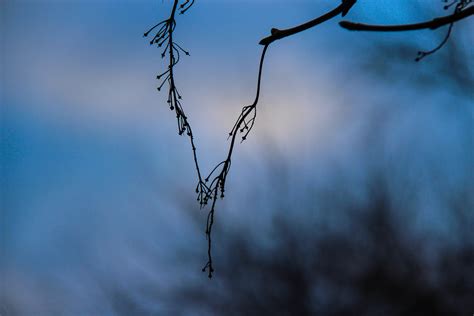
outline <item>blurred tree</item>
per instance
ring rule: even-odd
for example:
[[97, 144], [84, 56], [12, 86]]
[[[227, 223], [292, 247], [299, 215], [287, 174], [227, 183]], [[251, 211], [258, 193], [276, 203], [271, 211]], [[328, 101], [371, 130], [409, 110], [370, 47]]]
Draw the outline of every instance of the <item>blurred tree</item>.
[[[355, 206], [349, 202], [336, 210], [332, 208], [337, 203], [332, 203], [326, 213], [336, 212], [347, 220], [346, 230], [327, 228], [327, 218], [308, 219], [304, 224], [290, 220], [291, 209], [274, 211], [273, 230], [269, 233], [274, 244], [270, 247], [258, 246], [239, 229], [226, 228], [227, 234], [222, 237], [219, 258], [223, 263], [219, 273], [219, 283], [215, 287], [205, 286], [200, 282], [190, 282], [169, 293], [169, 303], [177, 314], [181, 305], [202, 315], [432, 315], [464, 315], [474, 309], [472, 298], [474, 291], [474, 255], [473, 232], [468, 221], [454, 208], [449, 218], [458, 224], [458, 229], [465, 241], [460, 247], [443, 247], [434, 239], [406, 237], [409, 233], [400, 210], [394, 208], [395, 203], [387, 188], [387, 179], [374, 175], [369, 186], [370, 200], [365, 204]], [[437, 250], [436, 257], [423, 250], [434, 246]], [[282, 198], [274, 202], [275, 210], [284, 203]], [[310, 208], [314, 202], [309, 198], [303, 204]], [[467, 196], [460, 196], [459, 203], [465, 204]]]

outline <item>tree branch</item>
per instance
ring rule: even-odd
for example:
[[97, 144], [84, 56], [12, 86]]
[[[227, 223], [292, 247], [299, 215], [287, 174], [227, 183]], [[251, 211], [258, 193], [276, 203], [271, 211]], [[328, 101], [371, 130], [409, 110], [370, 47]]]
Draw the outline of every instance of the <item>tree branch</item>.
[[[156, 29], [156, 34], [150, 42], [164, 48], [161, 57], [165, 58], [168, 52], [169, 63], [167, 69], [156, 78], [162, 81], [157, 90], [160, 90], [167, 82], [168, 86], [168, 103], [171, 110], [175, 111], [178, 124], [178, 133], [188, 135], [191, 144], [198, 180], [196, 189], [197, 199], [201, 207], [205, 207], [212, 200], [206, 223], [206, 235], [208, 243], [208, 261], [202, 270], [207, 272], [210, 279], [214, 271], [212, 256], [212, 230], [214, 222], [214, 216], [218, 197], [224, 198], [225, 186], [231, 165], [232, 156], [238, 135], [242, 135], [241, 141], [245, 140], [253, 127], [257, 116], [257, 108], [260, 92], [263, 65], [266, 52], [270, 44], [277, 40], [302, 32], [340, 15], [344, 17], [355, 4], [357, 0], [343, 0], [339, 6], [317, 18], [291, 28], [280, 30], [275, 28], [271, 28], [271, 35], [262, 39], [259, 43], [264, 46], [261, 55], [258, 72], [256, 96], [252, 104], [244, 106], [229, 134], [230, 142], [226, 159], [215, 166], [204, 180], [198, 162], [193, 132], [181, 104], [181, 96], [177, 89], [174, 78], [174, 66], [180, 61], [180, 52], [189, 55], [180, 45], [173, 41], [174, 30], [176, 26], [175, 15], [177, 11], [182, 15], [194, 4], [194, 0], [174, 0], [172, 10], [169, 18], [162, 21], [154, 26], [143, 35], [147, 36], [152, 31]], [[449, 25], [450, 27], [446, 36], [442, 43], [432, 50], [427, 52], [419, 52], [418, 60], [436, 51], [443, 46], [449, 36], [453, 23], [474, 14], [474, 6], [469, 6], [472, 0], [458, 0], [445, 7], [445, 9], [456, 3], [456, 11], [451, 15], [434, 19], [430, 21], [413, 24], [387, 26], [369, 25], [344, 21], [340, 22], [341, 27], [351, 30], [382, 31], [403, 31], [423, 29], [435, 29], [444, 25]], [[178, 9], [178, 4], [181, 1]]]
[[340, 14], [344, 17], [356, 2], [358, 0], [342, 0], [342, 2], [339, 6], [325, 14], [305, 23], [288, 29], [281, 30], [274, 28], [271, 29], [271, 35], [263, 39], [258, 43], [261, 45], [268, 45], [277, 40], [299, 33], [304, 31], [315, 26], [324, 22]]
[[339, 22], [340, 26], [346, 29], [354, 31], [379, 31], [386, 32], [409, 31], [425, 29], [429, 29], [433, 30], [446, 25], [451, 24], [458, 21], [468, 17], [474, 14], [474, 6], [471, 6], [461, 11], [454, 13], [450, 15], [433, 19], [429, 21], [418, 23], [413, 24], [395, 25], [372, 25], [360, 23], [356, 23], [348, 21], [343, 21]]

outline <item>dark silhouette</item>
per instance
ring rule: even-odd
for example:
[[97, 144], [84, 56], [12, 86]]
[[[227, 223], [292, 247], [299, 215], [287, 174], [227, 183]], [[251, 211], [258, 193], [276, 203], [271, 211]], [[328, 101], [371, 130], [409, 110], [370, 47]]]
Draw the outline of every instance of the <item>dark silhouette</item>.
[[[466, 18], [474, 14], [474, 6], [470, 6], [472, 0], [460, 0], [458, 1], [453, 1], [449, 4], [444, 6], [445, 11], [454, 5], [454, 12], [450, 15], [442, 17], [438, 17], [426, 22], [412, 24], [398, 25], [371, 25], [346, 21], [339, 22], [340, 26], [349, 30], [358, 31], [396, 32], [405, 31], [411, 31], [425, 29], [429, 29], [434, 30], [446, 25], [449, 25], [448, 30], [444, 38], [438, 46], [428, 51], [419, 51], [415, 60], [419, 61], [425, 57], [434, 53], [440, 49], [445, 45], [451, 34], [454, 23], [458, 21]], [[446, 3], [449, 1], [445, 0], [443, 1]]]

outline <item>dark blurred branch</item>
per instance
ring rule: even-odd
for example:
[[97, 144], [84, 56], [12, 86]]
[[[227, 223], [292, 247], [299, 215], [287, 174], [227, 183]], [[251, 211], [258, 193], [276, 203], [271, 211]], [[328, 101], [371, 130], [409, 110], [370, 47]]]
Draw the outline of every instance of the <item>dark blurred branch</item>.
[[418, 23], [413, 24], [391, 25], [373, 25], [360, 23], [356, 23], [348, 21], [343, 21], [339, 22], [340, 26], [346, 29], [354, 31], [371, 31], [388, 32], [409, 31], [425, 29], [429, 29], [433, 30], [446, 25], [451, 24], [458, 21], [466, 18], [474, 14], [474, 6], [471, 6], [461, 11], [447, 16], [446, 16], [433, 19], [429, 21]]
[[342, 2], [339, 6], [325, 14], [303, 24], [287, 29], [281, 30], [274, 28], [271, 29], [271, 35], [263, 39], [258, 43], [261, 45], [268, 45], [277, 40], [290, 36], [297, 34], [322, 23], [339, 15], [345, 16], [347, 13], [356, 2], [358, 0], [342, 0]]

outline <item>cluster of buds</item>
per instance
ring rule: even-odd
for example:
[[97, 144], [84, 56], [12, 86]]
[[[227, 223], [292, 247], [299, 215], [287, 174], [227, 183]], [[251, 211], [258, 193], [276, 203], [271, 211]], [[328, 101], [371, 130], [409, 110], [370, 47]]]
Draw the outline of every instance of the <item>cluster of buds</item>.
[[[182, 97], [175, 84], [173, 72], [174, 68], [178, 63], [182, 53], [189, 56], [189, 52], [184, 49], [177, 43], [173, 39], [173, 33], [176, 27], [175, 15], [179, 1], [175, 0], [173, 6], [171, 14], [169, 18], [162, 21], [155, 25], [143, 34], [147, 38], [151, 32], [154, 32], [154, 36], [150, 41], [150, 45], [157, 45], [158, 48], [162, 48], [161, 56], [163, 59], [168, 56], [169, 62], [166, 70], [156, 76], [159, 81], [157, 89], [159, 92], [167, 83], [168, 89], [168, 94], [167, 103], [171, 111], [175, 111], [178, 124], [178, 132], [181, 136], [185, 133], [190, 137], [192, 137], [192, 131], [190, 127], [180, 101]], [[180, 13], [183, 14], [194, 4], [194, 0], [191, 1], [187, 0], [181, 3], [180, 8]]]
[[254, 125], [256, 117], [257, 112], [256, 110], [256, 106], [252, 105], [244, 106], [236, 122], [231, 130], [228, 135], [229, 138], [239, 133], [244, 135], [241, 138], [241, 143], [245, 140], [252, 129]]
[[149, 41], [150, 45], [154, 45], [162, 49], [161, 54], [162, 59], [168, 58], [168, 64], [166, 70], [155, 77], [160, 81], [156, 90], [161, 91], [164, 87], [168, 87], [167, 102], [170, 110], [175, 112], [177, 121], [178, 133], [180, 136], [185, 134], [189, 137], [192, 148], [199, 183], [196, 189], [199, 201], [202, 207], [206, 203], [210, 195], [210, 191], [202, 179], [199, 166], [197, 159], [196, 148], [192, 131], [191, 126], [181, 104], [182, 97], [177, 88], [174, 77], [174, 68], [179, 62], [182, 54], [189, 56], [189, 52], [184, 49], [177, 43], [173, 39], [173, 34], [176, 27], [175, 13], [179, 10], [179, 14], [184, 14], [194, 4], [194, 0], [188, 0], [182, 1], [178, 8], [179, 0], [174, 0], [173, 6], [169, 18], [162, 21], [152, 27], [144, 33], [144, 37], [148, 37], [151, 33], [155, 36]]
[[167, 103], [171, 111], [175, 111], [178, 122], [178, 131], [180, 135], [184, 134], [186, 131], [189, 137], [191, 132], [192, 131], [188, 127], [187, 119], [180, 102], [182, 97], [177, 88], [174, 81], [173, 68], [179, 63], [181, 52], [188, 56], [190, 55], [188, 51], [184, 50], [180, 45], [173, 41], [173, 33], [176, 23], [173, 16], [172, 18], [163, 21], [152, 27], [152, 28], [143, 34], [146, 38], [152, 30], [158, 28], [158, 30], [153, 38], [150, 42], [150, 46], [156, 44], [159, 48], [164, 47], [160, 57], [164, 58], [169, 55], [169, 63], [166, 70], [161, 73], [156, 77], [160, 82], [156, 90], [160, 91], [167, 83], [168, 89], [168, 94]]

